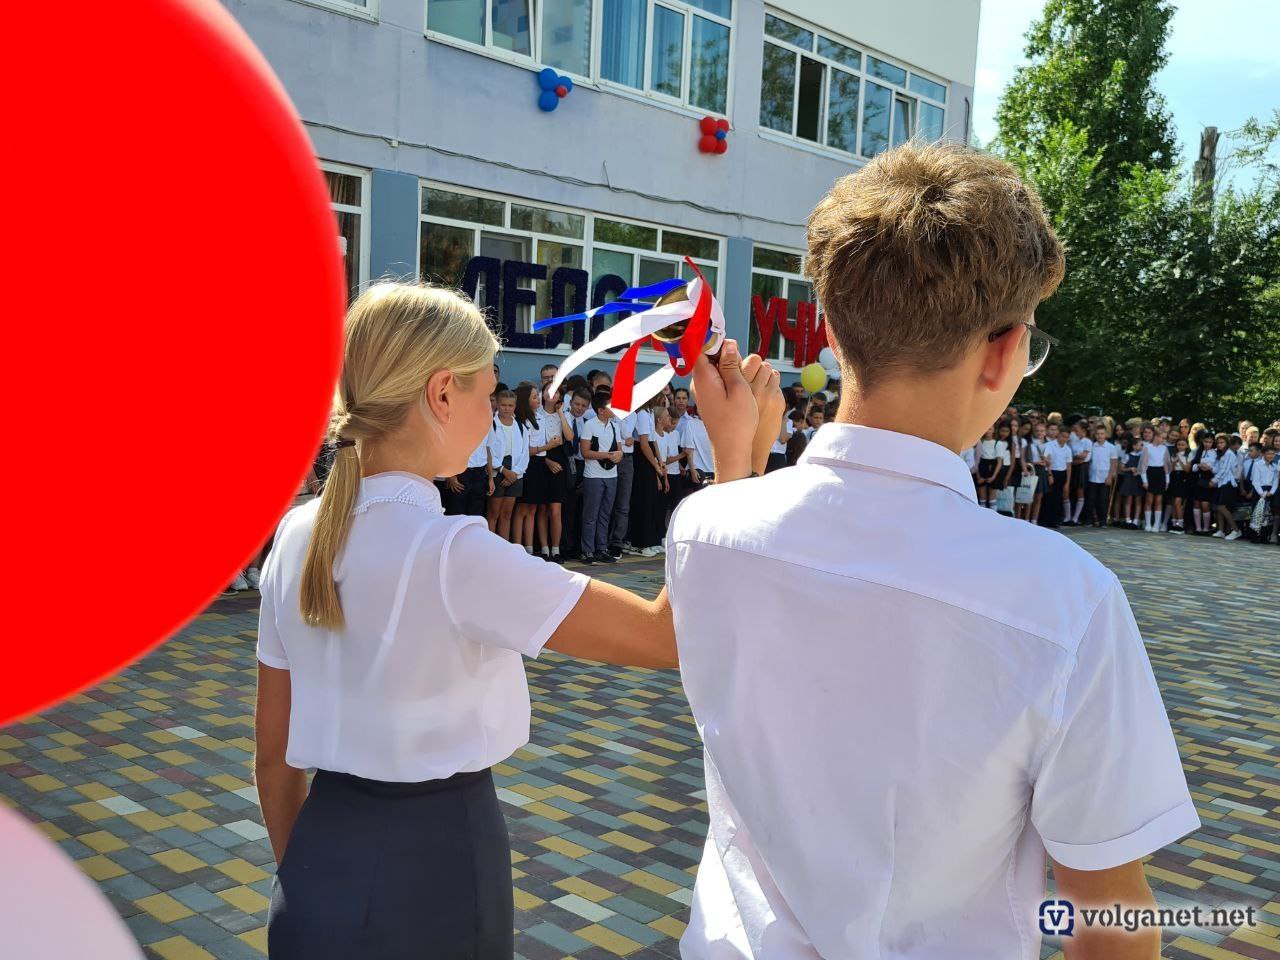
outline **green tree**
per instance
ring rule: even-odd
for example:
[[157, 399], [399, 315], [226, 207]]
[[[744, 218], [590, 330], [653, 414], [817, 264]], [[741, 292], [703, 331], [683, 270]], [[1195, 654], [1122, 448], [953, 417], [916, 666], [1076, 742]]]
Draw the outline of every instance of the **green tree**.
[[1096, 189], [1107, 189], [1123, 176], [1130, 163], [1170, 170], [1178, 161], [1166, 100], [1156, 91], [1153, 80], [1168, 60], [1164, 47], [1174, 9], [1167, 0], [1047, 0], [1042, 17], [1029, 28], [1025, 50], [1028, 63], [1018, 70], [1003, 94], [997, 113], [999, 150], [1032, 156], [1045, 150], [1062, 124], [1070, 122], [1085, 132], [1089, 148], [1099, 156]]
[[[1049, 364], [1019, 392], [1018, 402], [1068, 411], [1097, 405], [1122, 416], [1164, 413], [1214, 418], [1221, 426], [1237, 415], [1270, 420], [1280, 413], [1280, 322], [1280, 179], [1271, 160], [1280, 132], [1280, 112], [1272, 122], [1249, 125], [1226, 138], [1237, 147], [1224, 158], [1212, 200], [1194, 189], [1189, 176], [1178, 169], [1167, 109], [1152, 82], [1167, 59], [1164, 47], [1172, 11], [1167, 0], [1048, 0], [1043, 18], [1027, 32], [1027, 61], [1005, 91], [997, 115], [1000, 130], [993, 146], [1037, 186], [1067, 253], [1067, 278], [1057, 294], [1037, 310], [1037, 321], [1064, 341]], [[1257, 174], [1248, 188], [1231, 186], [1232, 167]]]

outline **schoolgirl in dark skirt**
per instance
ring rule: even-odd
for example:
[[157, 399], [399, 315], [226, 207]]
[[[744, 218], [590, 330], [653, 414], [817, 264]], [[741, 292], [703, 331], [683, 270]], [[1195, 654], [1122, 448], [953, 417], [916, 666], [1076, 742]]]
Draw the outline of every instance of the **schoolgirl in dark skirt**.
[[1213, 507], [1212, 470], [1204, 467], [1206, 457], [1212, 451], [1214, 444], [1213, 435], [1206, 430], [1200, 432], [1195, 438], [1197, 442], [1190, 461], [1190, 495], [1193, 506], [1194, 535], [1207, 535], [1211, 533], [1213, 517]]
[[634, 471], [628, 538], [632, 548], [646, 556], [655, 556], [660, 551], [666, 528], [665, 468], [661, 464], [655, 445], [657, 440], [655, 412], [660, 405], [666, 402], [660, 393], [636, 413], [636, 443], [633, 455]]
[[[492, 359], [498, 344], [479, 310], [455, 293], [413, 284], [378, 283], [359, 296], [347, 317], [345, 350], [330, 430], [339, 452], [322, 496], [290, 512], [280, 525], [261, 580], [254, 776], [264, 823], [278, 863], [266, 933], [271, 960], [512, 960], [514, 919], [509, 842], [490, 769], [530, 740], [530, 702], [523, 660], [544, 650], [627, 666], [671, 668], [678, 660], [665, 593], [656, 603], [541, 561], [491, 534], [480, 517], [445, 516], [432, 477], [457, 475], [491, 426]], [[750, 440], [730, 452], [745, 461]]]

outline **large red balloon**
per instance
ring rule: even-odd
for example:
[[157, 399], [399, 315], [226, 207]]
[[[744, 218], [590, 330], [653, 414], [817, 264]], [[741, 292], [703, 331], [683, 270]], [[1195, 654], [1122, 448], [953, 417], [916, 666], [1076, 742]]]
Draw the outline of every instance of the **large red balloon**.
[[36, 710], [110, 675], [174, 632], [213, 598], [267, 537], [297, 490], [322, 435], [337, 369], [345, 295], [336, 223], [307, 137], [279, 81], [233, 19], [215, 0], [136, 0], [126, 12], [109, 4], [76, 5], [74, 29], [60, 29], [40, 4], [9, 8], [0, 59], [11, 144], [0, 156], [9, 226], [2, 239], [7, 321], [0, 361], [5, 391], [4, 548], [0, 575], [9, 598], [0, 632], [0, 723]]

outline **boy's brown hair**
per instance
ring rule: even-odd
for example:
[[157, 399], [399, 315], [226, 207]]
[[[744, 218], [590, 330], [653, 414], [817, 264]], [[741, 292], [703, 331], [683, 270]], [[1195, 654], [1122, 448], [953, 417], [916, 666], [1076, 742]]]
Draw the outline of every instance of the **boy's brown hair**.
[[1007, 162], [960, 144], [923, 145], [913, 142], [881, 154], [860, 170], [839, 180], [813, 211], [809, 221], [807, 274], [814, 282], [829, 334], [863, 393], [899, 369], [937, 371], [952, 365], [981, 338], [1004, 326], [1029, 319], [1036, 305], [1055, 290], [1064, 276], [1064, 254], [1037, 195]]

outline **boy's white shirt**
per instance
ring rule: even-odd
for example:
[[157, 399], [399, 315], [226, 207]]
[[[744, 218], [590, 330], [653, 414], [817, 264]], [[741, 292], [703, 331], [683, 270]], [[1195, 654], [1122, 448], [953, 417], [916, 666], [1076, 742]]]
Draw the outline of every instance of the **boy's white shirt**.
[[[667, 544], [667, 576], [685, 687], [704, 746], [710, 828], [681, 950], [684, 960], [831, 958], [1039, 957], [1036, 912], [1045, 890], [1045, 851], [1067, 866], [1093, 871], [1139, 859], [1199, 826], [1169, 724], [1133, 615], [1115, 576], [1071, 541], [1049, 530], [1013, 522], [978, 507], [969, 470], [957, 454], [912, 436], [833, 423], [819, 432], [795, 468], [713, 488], [685, 501], [673, 517]], [[742, 600], [724, 602], [726, 584]]]

